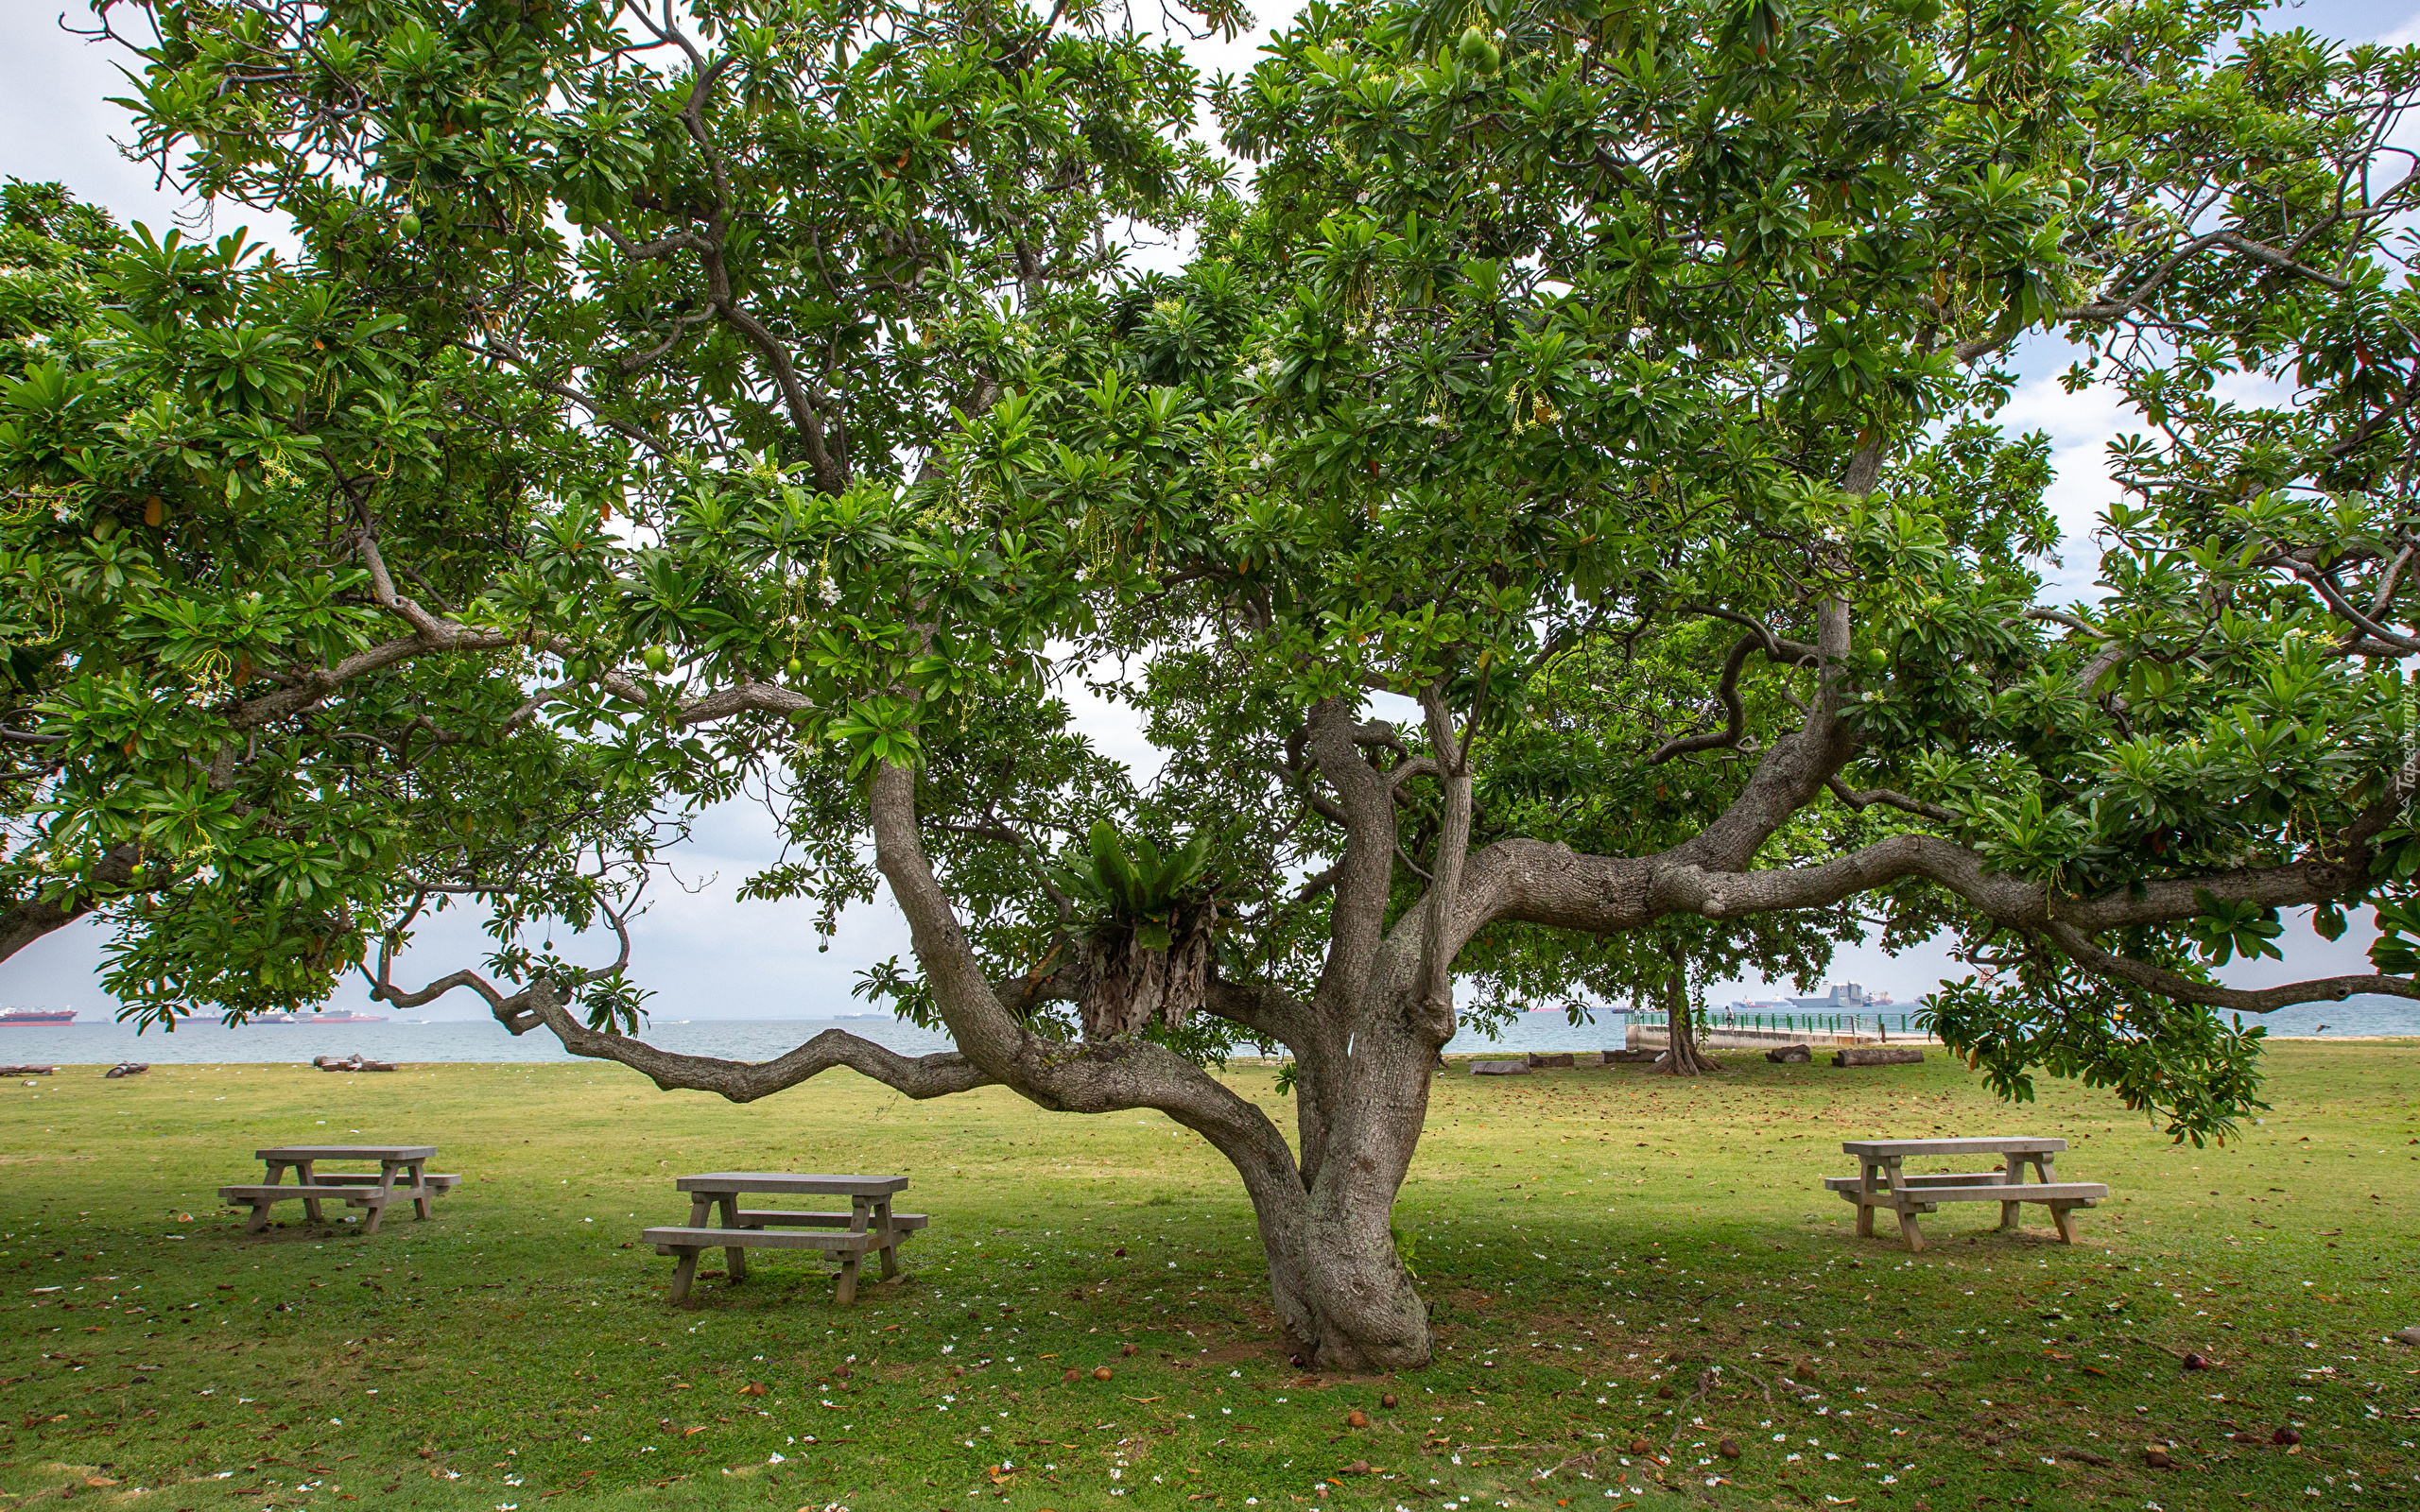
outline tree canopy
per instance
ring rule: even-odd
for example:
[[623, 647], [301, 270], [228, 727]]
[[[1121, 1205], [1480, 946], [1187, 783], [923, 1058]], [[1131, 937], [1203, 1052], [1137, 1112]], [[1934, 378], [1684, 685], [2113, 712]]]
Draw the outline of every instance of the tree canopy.
[[[104, 982], [133, 1015], [165, 1024], [201, 1005], [237, 1015], [316, 1003], [364, 961], [381, 925], [417, 893], [512, 877], [523, 903], [593, 917], [592, 886], [563, 850], [652, 826], [652, 789], [599, 782], [586, 757], [535, 719], [524, 675], [551, 616], [528, 603], [531, 584], [593, 585], [600, 563], [577, 522], [541, 518], [531, 499], [591, 472], [592, 444], [557, 422], [550, 404], [406, 334], [403, 318], [367, 307], [335, 275], [267, 255], [239, 232], [206, 243], [119, 228], [58, 187], [11, 181], [0, 196], [12, 275], [0, 318], [10, 327], [0, 387], [0, 469], [9, 479], [0, 563], [9, 582], [8, 845], [0, 868], [8, 902], [1, 954], [97, 909], [116, 926]], [[467, 602], [482, 624], [465, 625], [448, 607]]]
[[[111, 8], [102, 24], [138, 52], [140, 148], [198, 191], [290, 217], [308, 250], [297, 281], [412, 337], [416, 373], [454, 374], [549, 462], [513, 497], [533, 541], [477, 562], [445, 623], [524, 652], [427, 699], [512, 711], [460, 746], [466, 769], [505, 774], [519, 738], [648, 802], [517, 868], [458, 873], [513, 939], [565, 875], [618, 909], [658, 855], [648, 821], [749, 792], [774, 803], [792, 848], [745, 889], [838, 909], [886, 890], [915, 945], [863, 989], [950, 1032], [956, 1052], [908, 1058], [836, 1030], [762, 1066], [668, 1054], [562, 1001], [571, 974], [525, 954], [418, 989], [372, 972], [391, 1001], [470, 984], [506, 1022], [681, 1085], [752, 1099], [842, 1064], [922, 1097], [994, 1083], [1064, 1111], [1161, 1108], [1226, 1154], [1255, 1202], [1280, 1317], [1322, 1364], [1394, 1367], [1426, 1358], [1426, 1317], [1388, 1234], [1461, 970], [1550, 988], [1684, 947], [1802, 968], [1841, 936], [1957, 935], [1977, 973], [1935, 996], [1938, 1031], [2014, 1095], [2039, 1069], [2103, 1083], [2192, 1140], [2224, 1133], [2257, 1097], [2256, 1036], [2220, 1015], [2366, 989], [2418, 997], [2403, 659], [2420, 650], [2411, 485], [2413, 301], [2393, 236], [2419, 184], [2382, 146], [2420, 84], [2420, 51], [2338, 47], [2236, 4], [1314, 3], [1211, 98], [1248, 183], [1190, 134], [1200, 84], [1178, 49], [1093, 8], [856, 0], [700, 0], [692, 5], [245, 0]], [[2096, 542], [2055, 541], [2044, 440], [1999, 425], [2017, 342], [2057, 336], [2141, 419], [2112, 462], [2128, 496]], [[2213, 968], [2269, 946], [2281, 907], [2377, 908], [2380, 971], [2253, 992], [2219, 986]], [[1137, 711], [1167, 764], [1147, 785], [1092, 747], [1069, 713], [1076, 682]], [[1203, 1068], [1238, 1039], [1293, 1057], [1294, 1139]], [[352, 611], [398, 613], [359, 528], [328, 544]], [[2100, 550], [2099, 596], [2044, 603], [2043, 553]], [[403, 869], [363, 930], [394, 944], [430, 896]], [[1183, 235], [1181, 270], [1142, 271], [1135, 249]]]

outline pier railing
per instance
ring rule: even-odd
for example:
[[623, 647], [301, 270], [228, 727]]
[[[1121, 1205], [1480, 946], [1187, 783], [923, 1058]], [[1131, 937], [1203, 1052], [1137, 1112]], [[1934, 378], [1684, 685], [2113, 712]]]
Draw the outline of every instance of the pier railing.
[[1719, 1010], [1703, 1015], [1707, 1028], [1732, 1028], [1853, 1034], [1871, 1031], [1886, 1038], [1893, 1031], [1907, 1037], [1924, 1034], [1907, 1013], [1739, 1013], [1728, 1010]]

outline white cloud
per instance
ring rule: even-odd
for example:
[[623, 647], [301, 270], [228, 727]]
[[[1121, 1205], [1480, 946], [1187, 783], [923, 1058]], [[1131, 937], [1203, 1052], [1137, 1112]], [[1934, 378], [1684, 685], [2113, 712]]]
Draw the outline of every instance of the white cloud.
[[[11, 40], [0, 98], [0, 171], [21, 180], [63, 181], [79, 196], [108, 208], [123, 221], [143, 221], [164, 234], [182, 212], [196, 208], [177, 189], [161, 184], [150, 166], [128, 161], [117, 145], [135, 140], [127, 112], [107, 100], [134, 93], [118, 67], [135, 63], [133, 57], [111, 43], [93, 43], [64, 29], [64, 23], [88, 26], [91, 18], [81, 3], [62, 10], [54, 0], [0, 0], [0, 16]], [[207, 228], [221, 232], [236, 229], [232, 221]]]

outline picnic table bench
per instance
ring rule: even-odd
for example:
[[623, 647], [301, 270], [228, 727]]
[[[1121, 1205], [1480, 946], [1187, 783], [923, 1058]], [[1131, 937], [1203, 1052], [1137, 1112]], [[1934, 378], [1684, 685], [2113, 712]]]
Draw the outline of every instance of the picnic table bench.
[[[2074, 1243], [2072, 1213], [2108, 1197], [2108, 1188], [2100, 1183], [2057, 1181], [2054, 1171], [2055, 1155], [2067, 1149], [2066, 1141], [2053, 1138], [1998, 1137], [1991, 1138], [1847, 1141], [1841, 1148], [1859, 1160], [1859, 1176], [1825, 1177], [1824, 1185], [1856, 1206], [1858, 1236], [1872, 1238], [1876, 1209], [1893, 1211], [1909, 1249], [1921, 1253], [1925, 1244], [1915, 1219], [1947, 1202], [1996, 1202], [2001, 1205], [2000, 1231], [2016, 1230], [2022, 1203], [2032, 1202], [2048, 1206], [2063, 1243]], [[1907, 1176], [1902, 1167], [1911, 1158], [1977, 1154], [2002, 1156], [2001, 1169], [1984, 1172]], [[2023, 1177], [2030, 1163], [2037, 1179], [2028, 1183]]]
[[[675, 1189], [691, 1195], [689, 1225], [648, 1228], [643, 1236], [661, 1255], [678, 1256], [670, 1298], [677, 1303], [687, 1300], [702, 1250], [723, 1247], [731, 1281], [745, 1280], [748, 1248], [821, 1250], [835, 1255], [839, 1264], [834, 1299], [840, 1305], [854, 1302], [862, 1256], [869, 1250], [878, 1252], [884, 1280], [899, 1276], [898, 1246], [930, 1222], [925, 1214], [892, 1212], [891, 1197], [908, 1183], [904, 1177], [748, 1172], [708, 1174], [678, 1177]], [[739, 1198], [750, 1194], [775, 1195], [846, 1195], [852, 1204], [848, 1211], [799, 1211], [740, 1207]], [[720, 1226], [707, 1225], [719, 1209]]]
[[[368, 1210], [362, 1232], [375, 1233], [387, 1204], [409, 1199], [419, 1219], [431, 1217], [430, 1198], [459, 1184], [459, 1175], [425, 1173], [424, 1165], [438, 1154], [435, 1145], [325, 1145], [275, 1147], [255, 1151], [267, 1166], [265, 1183], [220, 1187], [219, 1198], [228, 1205], [251, 1209], [245, 1231], [257, 1234], [268, 1225], [275, 1203], [301, 1199], [309, 1222], [323, 1223], [322, 1203], [333, 1199]], [[320, 1161], [377, 1162], [377, 1174], [320, 1172], [317, 1168]], [[296, 1174], [296, 1184], [283, 1184], [283, 1175], [290, 1167]]]

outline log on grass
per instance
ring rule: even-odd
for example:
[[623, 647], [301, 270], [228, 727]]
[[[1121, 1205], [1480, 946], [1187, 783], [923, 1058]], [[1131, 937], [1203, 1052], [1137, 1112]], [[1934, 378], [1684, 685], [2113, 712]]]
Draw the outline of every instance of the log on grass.
[[331, 1073], [392, 1072], [398, 1070], [395, 1064], [365, 1059], [356, 1054], [341, 1058], [323, 1056], [314, 1057], [312, 1064], [321, 1071]]
[[1831, 1064], [1835, 1067], [1859, 1067], [1921, 1063], [1926, 1058], [1923, 1050], [1912, 1047], [1876, 1045], [1849, 1047], [1840, 1050], [1832, 1057]]
[[1573, 1055], [1569, 1052], [1554, 1053], [1530, 1052], [1527, 1057], [1528, 1064], [1534, 1069], [1572, 1069], [1575, 1063]]
[[1470, 1075], [1526, 1075], [1531, 1074], [1528, 1060], [1481, 1060], [1470, 1062]]
[[1769, 1062], [1803, 1064], [1811, 1063], [1811, 1051], [1808, 1045], [1801, 1043], [1778, 1047], [1765, 1052], [1765, 1057]]
[[57, 1069], [56, 1065], [41, 1064], [24, 1064], [26, 1065], [0, 1066], [0, 1075], [10, 1076], [23, 1076], [50, 1075], [55, 1074]]
[[147, 1074], [150, 1068], [149, 1063], [144, 1063], [129, 1061], [116, 1064], [104, 1073], [105, 1079], [121, 1079], [126, 1077]]

